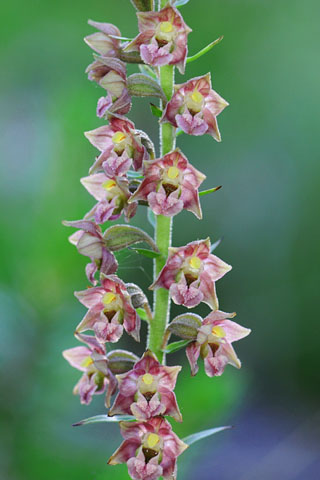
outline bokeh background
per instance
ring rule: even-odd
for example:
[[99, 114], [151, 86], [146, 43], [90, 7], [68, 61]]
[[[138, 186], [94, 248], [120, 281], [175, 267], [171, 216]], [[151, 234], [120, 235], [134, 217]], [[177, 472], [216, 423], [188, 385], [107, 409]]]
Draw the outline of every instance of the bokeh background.
[[[224, 238], [216, 253], [233, 266], [233, 271], [218, 283], [219, 302], [225, 311], [238, 311], [238, 322], [253, 329], [252, 335], [235, 346], [244, 366], [240, 372], [228, 367], [221, 378], [209, 379], [201, 373], [192, 380], [183, 353], [173, 355], [169, 363], [184, 362], [185, 368], [176, 390], [185, 422], [174, 427], [181, 437], [201, 429], [230, 424], [236, 428], [194, 445], [179, 461], [180, 479], [261, 480], [317, 480], [320, 475], [319, 444], [319, 329], [318, 325], [319, 269], [319, 73], [319, 0], [191, 0], [182, 10], [185, 20], [194, 29], [189, 41], [191, 55], [223, 33], [224, 41], [206, 56], [188, 66], [185, 79], [212, 71], [213, 86], [231, 105], [219, 118], [223, 141], [219, 145], [208, 136], [197, 138], [179, 137], [178, 144], [194, 164], [209, 177], [203, 187], [224, 186], [219, 192], [202, 198], [204, 221], [200, 222], [191, 214], [184, 212], [174, 220], [173, 244], [177, 246], [210, 235], [213, 241]], [[103, 123], [95, 117], [95, 107], [102, 90], [87, 80], [83, 70], [91, 60], [91, 52], [81, 38], [94, 31], [86, 23], [88, 18], [118, 24], [123, 35], [131, 37], [137, 33], [135, 13], [129, 0], [61, 1], [14, 1], [2, 5], [0, 100], [1, 122], [1, 233], [0, 240], [1, 270], [0, 285], [1, 431], [0, 476], [2, 480], [100, 480], [128, 478], [125, 466], [107, 468], [106, 461], [121, 440], [116, 425], [100, 424], [74, 429], [72, 422], [104, 412], [103, 397], [96, 397], [89, 407], [82, 406], [70, 391], [80, 375], [62, 359], [61, 350], [77, 345], [71, 333], [85, 311], [73, 296], [73, 291], [87, 287], [84, 271], [86, 262], [66, 240], [71, 231], [61, 226], [61, 219], [79, 219], [94, 203], [78, 182], [94, 159], [95, 151], [82, 133]], [[146, 288], [151, 281], [151, 261], [124, 251], [119, 275]], [[148, 101], [137, 99], [129, 116], [157, 142], [157, 122], [149, 112]], [[133, 222], [152, 233], [143, 206]], [[120, 346], [140, 348], [124, 339]], [[208, 309], [200, 307], [197, 311], [206, 315]]]

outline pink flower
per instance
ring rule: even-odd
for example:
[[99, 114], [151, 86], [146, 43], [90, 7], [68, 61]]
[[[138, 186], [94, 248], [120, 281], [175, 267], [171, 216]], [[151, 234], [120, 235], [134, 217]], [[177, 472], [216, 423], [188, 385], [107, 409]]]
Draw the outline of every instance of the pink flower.
[[136, 131], [134, 123], [124, 117], [118, 116], [112, 116], [109, 121], [109, 125], [105, 125], [94, 130], [85, 132], [86, 137], [96, 148], [102, 152], [91, 169], [90, 173], [98, 169], [103, 167], [107, 175], [112, 176], [120, 176], [125, 174], [129, 169], [132, 162], [135, 169], [137, 170], [141, 168], [143, 160], [147, 160], [149, 156], [145, 146], [143, 145], [141, 132]]
[[185, 23], [179, 11], [175, 8], [168, 5], [158, 12], [141, 12], [137, 13], [138, 18], [139, 34], [136, 38], [125, 47], [123, 51], [140, 51], [141, 58], [145, 63], [153, 66], [172, 65], [176, 65], [180, 73], [184, 73], [187, 54], [187, 37], [191, 30]]
[[175, 435], [170, 424], [163, 417], [154, 417], [146, 422], [120, 422], [121, 433], [125, 440], [118, 449], [111, 457], [108, 462], [110, 465], [114, 465], [127, 462], [129, 475], [134, 480], [155, 480], [162, 476], [164, 480], [176, 480], [176, 459], [188, 446]]
[[201, 302], [208, 304], [213, 309], [218, 309], [218, 301], [215, 290], [215, 282], [224, 276], [232, 267], [224, 262], [216, 256], [210, 253], [210, 239], [205, 240], [195, 241], [178, 248], [169, 247], [169, 255], [166, 263], [155, 282], [151, 285], [150, 289], [155, 289], [160, 287], [168, 289], [174, 302], [179, 305], [183, 305], [189, 308], [196, 306]]
[[197, 340], [189, 344], [186, 350], [188, 360], [190, 364], [192, 375], [196, 375], [198, 371], [197, 361], [200, 355], [204, 359], [205, 371], [209, 377], [220, 376], [223, 372], [226, 365], [230, 364], [237, 368], [241, 368], [241, 363], [232, 346], [232, 342], [239, 340], [250, 334], [251, 330], [243, 327], [229, 319], [234, 317], [236, 313], [227, 313], [217, 310], [208, 315], [204, 320], [202, 326], [198, 328]]
[[112, 37], [112, 36], [116, 36], [120, 37], [121, 33], [119, 29], [115, 26], [109, 23], [102, 23], [89, 20], [88, 24], [100, 31], [89, 35], [84, 38], [84, 40], [87, 44], [91, 48], [102, 56], [109, 57], [119, 58], [120, 52], [120, 40]]
[[113, 254], [106, 248], [100, 226], [90, 221], [80, 220], [79, 221], [63, 222], [65, 226], [69, 226], [80, 229], [69, 237], [70, 244], [71, 243], [76, 246], [80, 254], [87, 256], [91, 259], [91, 263], [87, 264], [86, 269], [86, 273], [88, 280], [94, 285], [98, 284], [95, 278], [95, 275], [98, 270], [105, 275], [116, 273], [118, 266], [118, 264]]
[[81, 182], [87, 190], [98, 202], [86, 215], [84, 219], [89, 219], [94, 218], [96, 223], [102, 224], [108, 220], [114, 220], [120, 217], [123, 211], [124, 213], [126, 222], [135, 215], [137, 207], [137, 202], [128, 203], [128, 199], [132, 196], [129, 190], [129, 181], [124, 177], [115, 177], [111, 178], [104, 173], [97, 173], [81, 179]]
[[[105, 403], [107, 407], [110, 405], [110, 399], [112, 394], [115, 393], [117, 386], [117, 382], [113, 374], [109, 369], [104, 346], [99, 343], [94, 337], [90, 337], [90, 348], [87, 346], [79, 346], [63, 351], [64, 358], [75, 368], [83, 372], [83, 375], [75, 386], [73, 392], [75, 394], [79, 394], [81, 403], [86, 404], [90, 403], [93, 395], [103, 393], [107, 390]], [[95, 364], [94, 357], [95, 353], [103, 357], [100, 363], [103, 362], [103, 371], [99, 370]]]
[[228, 104], [220, 95], [211, 88], [211, 77], [209, 72], [207, 75], [194, 78], [183, 84], [175, 86], [175, 92], [173, 96], [166, 106], [161, 122], [169, 122], [176, 127], [180, 127], [185, 133], [192, 135], [202, 135], [207, 133], [213, 136], [217, 141], [221, 141], [221, 137], [219, 131], [216, 117], [221, 113]]
[[89, 80], [96, 82], [111, 95], [113, 101], [119, 98], [127, 88], [126, 66], [124, 62], [116, 58], [106, 57], [96, 57], [93, 63], [88, 66], [86, 70]]
[[134, 200], [146, 200], [154, 213], [158, 215], [172, 216], [178, 214], [183, 208], [193, 212], [198, 218], [202, 217], [201, 207], [199, 201], [198, 188], [205, 178], [205, 176], [191, 165], [179, 149], [177, 149], [161, 158], [152, 161], [144, 162], [144, 172], [145, 178], [137, 190], [130, 199], [130, 202]]
[[93, 330], [98, 341], [103, 342], [117, 342], [122, 335], [124, 329], [137, 341], [139, 341], [140, 319], [132, 305], [131, 300], [124, 283], [116, 275], [108, 275], [110, 276], [101, 275], [101, 286], [88, 288], [87, 290], [75, 292], [75, 295], [81, 303], [89, 309], [87, 313], [76, 329], [78, 333], [88, 330]]
[[119, 392], [109, 413], [110, 416], [121, 414], [132, 414], [139, 420], [143, 421], [155, 416], [162, 415], [171, 415], [178, 421], [182, 421], [182, 417], [177, 404], [175, 395], [173, 391], [175, 387], [177, 376], [181, 368], [180, 366], [172, 367], [162, 366], [152, 352], [148, 350], [138, 362], [134, 366], [132, 370], [124, 374], [117, 376], [119, 387]]

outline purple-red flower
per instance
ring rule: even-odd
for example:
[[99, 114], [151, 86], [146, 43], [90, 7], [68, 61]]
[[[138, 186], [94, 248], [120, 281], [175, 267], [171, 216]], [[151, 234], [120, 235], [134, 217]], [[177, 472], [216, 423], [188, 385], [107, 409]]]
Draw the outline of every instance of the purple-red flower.
[[241, 368], [241, 363], [233, 348], [232, 343], [245, 337], [250, 334], [251, 330], [243, 327], [229, 319], [234, 317], [236, 313], [227, 313], [217, 310], [208, 315], [204, 320], [202, 326], [199, 327], [196, 341], [189, 344], [186, 350], [187, 357], [190, 364], [192, 375], [196, 375], [199, 369], [197, 362], [200, 354], [204, 360], [205, 372], [209, 377], [220, 376], [223, 372], [226, 365], [229, 364], [237, 368]]
[[101, 55], [106, 57], [110, 57], [119, 58], [120, 50], [120, 40], [111, 36], [116, 36], [121, 37], [121, 32], [117, 27], [112, 24], [108, 23], [95, 22], [89, 19], [88, 24], [100, 31], [89, 35], [84, 38], [84, 41], [95, 51]]
[[124, 51], [136, 51], [140, 52], [141, 58], [145, 63], [153, 66], [172, 65], [176, 65], [180, 73], [184, 73], [187, 54], [187, 37], [191, 30], [186, 24], [178, 10], [168, 5], [158, 12], [137, 12], [139, 32], [138, 36], [124, 48]]
[[162, 158], [151, 161], [144, 162], [144, 179], [139, 187], [129, 201], [138, 200], [146, 200], [154, 213], [158, 215], [172, 216], [177, 214], [184, 208], [194, 213], [198, 218], [202, 217], [201, 207], [199, 201], [198, 188], [205, 178], [205, 176], [191, 165], [179, 149], [176, 149]]
[[124, 283], [116, 275], [108, 275], [110, 276], [101, 275], [101, 286], [88, 288], [87, 290], [75, 292], [75, 295], [81, 303], [89, 309], [87, 313], [76, 329], [78, 333], [88, 330], [93, 330], [98, 341], [103, 342], [117, 342], [122, 335], [124, 329], [137, 341], [139, 341], [140, 319], [132, 305], [131, 300]]
[[[73, 390], [74, 395], [79, 393], [81, 404], [90, 404], [93, 395], [103, 393], [107, 390], [105, 402], [108, 408], [110, 404], [110, 399], [117, 387], [117, 382], [113, 374], [109, 369], [104, 346], [92, 337], [90, 339], [90, 346], [79, 346], [63, 351], [64, 358], [75, 368], [83, 372], [83, 374]], [[100, 364], [103, 362], [103, 372], [96, 367], [94, 360], [94, 355], [95, 353], [101, 356], [103, 360], [99, 360]]]
[[86, 269], [86, 273], [88, 280], [94, 285], [98, 284], [95, 278], [95, 275], [98, 270], [105, 275], [116, 273], [118, 266], [118, 264], [113, 253], [108, 250], [105, 245], [100, 226], [90, 221], [82, 220], [77, 221], [63, 222], [65, 226], [69, 226], [80, 229], [69, 237], [70, 244], [71, 243], [76, 246], [80, 254], [87, 256], [91, 259], [91, 263], [87, 264]]
[[206, 240], [194, 241], [182, 247], [177, 248], [169, 247], [169, 255], [166, 263], [158, 277], [150, 288], [153, 289], [161, 287], [168, 289], [172, 299], [177, 305], [183, 305], [189, 308], [196, 306], [201, 302], [208, 304], [215, 311], [218, 307], [218, 301], [215, 290], [215, 282], [224, 276], [232, 267], [210, 252], [211, 247], [209, 238]]
[[175, 86], [175, 92], [171, 99], [167, 104], [161, 121], [165, 122], [169, 122], [176, 127], [180, 127], [185, 133], [192, 135], [202, 135], [207, 133], [213, 136], [217, 141], [221, 141], [221, 138], [216, 118], [224, 109], [228, 104], [218, 93], [212, 90], [210, 72], [207, 75], [194, 78], [183, 84]]
[[163, 417], [155, 417], [145, 422], [120, 422], [121, 433], [125, 440], [118, 449], [111, 457], [108, 462], [110, 465], [114, 465], [127, 462], [129, 474], [133, 480], [155, 480], [162, 476], [164, 480], [176, 480], [176, 458], [189, 446], [180, 440], [172, 430], [171, 426]]
[[117, 414], [133, 414], [138, 420], [143, 421], [155, 416], [162, 415], [168, 415], [172, 416], [178, 421], [182, 421], [182, 417], [173, 391], [175, 387], [177, 376], [181, 369], [181, 366], [170, 367], [161, 365], [153, 353], [148, 350], [138, 362], [134, 366], [132, 370], [124, 374], [117, 376], [119, 387], [119, 392], [109, 413], [110, 417]]
[[141, 140], [141, 133], [135, 130], [135, 126], [133, 122], [123, 117], [116, 116], [112, 116], [109, 121], [109, 125], [105, 125], [91, 131], [85, 132], [85, 135], [92, 144], [95, 147], [102, 152], [91, 169], [90, 173], [100, 168], [104, 169], [107, 175], [112, 176], [120, 176], [125, 174], [133, 162], [133, 167], [137, 170], [141, 168], [143, 160], [147, 160], [149, 156], [147, 151]]
[[137, 202], [128, 203], [128, 200], [131, 196], [128, 179], [124, 177], [115, 177], [111, 178], [104, 173], [95, 173], [97, 174], [90, 175], [81, 179], [81, 183], [87, 190], [98, 202], [85, 216], [85, 219], [89, 219], [94, 218], [97, 224], [102, 224], [108, 220], [113, 220], [117, 219], [124, 213], [126, 222], [135, 215], [137, 207]]

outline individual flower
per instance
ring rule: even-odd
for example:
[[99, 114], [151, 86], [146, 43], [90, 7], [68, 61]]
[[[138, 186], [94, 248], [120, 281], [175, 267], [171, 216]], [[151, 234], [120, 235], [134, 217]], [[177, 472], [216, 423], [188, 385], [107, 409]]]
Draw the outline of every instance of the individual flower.
[[172, 299], [176, 304], [185, 306], [189, 308], [196, 306], [201, 302], [208, 304], [215, 311], [218, 307], [218, 301], [215, 290], [215, 282], [224, 276], [232, 267], [210, 252], [211, 247], [209, 238], [205, 240], [196, 241], [189, 243], [185, 246], [177, 248], [169, 247], [169, 255], [166, 263], [155, 282], [151, 285], [150, 289], [155, 289], [161, 287], [168, 289]]
[[176, 149], [162, 158], [151, 161], [144, 162], [144, 179], [129, 201], [140, 200], [147, 200], [151, 209], [156, 215], [174, 216], [183, 209], [186, 209], [194, 213], [198, 218], [202, 218], [201, 206], [199, 201], [198, 188], [205, 178], [203, 174], [194, 168], [180, 150]]
[[230, 364], [237, 368], [241, 368], [241, 363], [232, 346], [232, 342], [237, 341], [247, 336], [252, 331], [230, 320], [237, 314], [233, 313], [227, 313], [217, 310], [208, 315], [204, 320], [202, 324], [198, 329], [197, 337], [195, 341], [191, 342], [186, 349], [186, 353], [190, 364], [192, 375], [196, 375], [199, 369], [197, 362], [200, 354], [204, 360], [205, 372], [209, 377], [220, 376], [223, 372], [226, 365]]
[[149, 349], [138, 362], [134, 366], [132, 370], [124, 374], [117, 376], [119, 387], [119, 392], [109, 413], [110, 416], [121, 414], [133, 414], [138, 420], [143, 421], [155, 416], [162, 415], [168, 415], [172, 416], [178, 421], [182, 421], [182, 417], [177, 404], [175, 395], [173, 391], [175, 387], [177, 376], [181, 368], [180, 366], [170, 367], [161, 365], [153, 353]]
[[[75, 368], [83, 372], [83, 374], [74, 388], [73, 393], [79, 395], [82, 404], [88, 404], [92, 401], [92, 396], [96, 394], [103, 394], [106, 390], [106, 396], [105, 403], [108, 408], [110, 405], [110, 399], [113, 393], [115, 393], [117, 386], [117, 382], [114, 376], [108, 366], [105, 349], [94, 337], [90, 337], [90, 346], [80, 346], [69, 349], [63, 351], [64, 358]], [[94, 359], [94, 354], [99, 354], [103, 357], [99, 364], [103, 364], [102, 371], [97, 368]]]
[[[115, 107], [115, 104], [118, 100], [118, 108], [112, 109], [120, 114], [127, 114], [131, 107], [131, 100], [128, 92], [127, 85], [126, 66], [124, 62], [116, 58], [96, 56], [94, 62], [89, 65], [86, 70], [89, 80], [97, 82], [102, 88], [104, 88], [111, 97], [112, 103]], [[107, 108], [110, 109], [110, 104]]]
[[176, 65], [180, 73], [184, 73], [187, 54], [187, 37], [191, 30], [185, 23], [179, 11], [175, 8], [168, 5], [158, 12], [137, 12], [139, 32], [138, 36], [124, 48], [124, 51], [136, 51], [140, 52], [141, 58], [145, 63], [153, 66], [172, 65]]
[[85, 135], [92, 145], [102, 152], [89, 172], [91, 173], [102, 167], [108, 175], [115, 176], [124, 175], [130, 167], [132, 161], [135, 170], [141, 169], [143, 160], [149, 159], [149, 154], [143, 142], [146, 137], [144, 133], [136, 130], [134, 123], [124, 117], [118, 116], [110, 116], [109, 125], [105, 125], [91, 131], [85, 132]]
[[70, 244], [71, 243], [76, 246], [80, 254], [87, 256], [91, 259], [91, 263], [87, 264], [86, 269], [86, 273], [88, 280], [94, 285], [98, 284], [95, 278], [95, 275], [98, 270], [105, 275], [116, 273], [118, 266], [118, 264], [113, 253], [108, 250], [105, 245], [100, 226], [90, 221], [81, 220], [77, 221], [64, 221], [64, 225], [80, 229], [69, 237]]
[[88, 288], [87, 290], [75, 292], [76, 298], [85, 306], [89, 309], [83, 319], [77, 327], [76, 332], [80, 333], [87, 330], [93, 330], [98, 341], [103, 342], [117, 342], [122, 335], [124, 329], [137, 341], [139, 341], [140, 319], [132, 305], [130, 298], [125, 285], [117, 276], [113, 275], [106, 276], [101, 274], [101, 286]]
[[189, 446], [180, 440], [172, 430], [171, 425], [162, 417], [155, 417], [145, 422], [120, 422], [121, 433], [125, 440], [118, 449], [111, 457], [108, 462], [110, 465], [114, 465], [127, 462], [129, 475], [134, 480], [155, 480], [162, 476], [164, 480], [176, 480], [176, 463], [177, 457]]
[[115, 26], [109, 23], [96, 22], [89, 19], [88, 24], [100, 31], [89, 35], [84, 38], [84, 40], [89, 46], [91, 48], [102, 56], [109, 57], [119, 58], [120, 54], [120, 39], [116, 38], [113, 38], [114, 36], [121, 37], [121, 33], [119, 29]]
[[136, 212], [138, 202], [128, 203], [131, 194], [129, 190], [129, 183], [126, 177], [115, 177], [111, 178], [104, 173], [97, 173], [81, 179], [81, 182], [87, 190], [98, 202], [86, 215], [84, 219], [89, 219], [94, 218], [96, 223], [101, 224], [109, 220], [114, 220], [120, 217], [124, 211], [126, 221], [133, 217]]
[[185, 133], [192, 135], [202, 135], [206, 133], [212, 135], [217, 141], [221, 141], [221, 138], [216, 118], [224, 109], [228, 104], [218, 93], [211, 89], [211, 76], [209, 72], [206, 76], [196, 77], [181, 85], [176, 85], [175, 92], [170, 100], [167, 104], [161, 122], [169, 122], [176, 127], [180, 127]]

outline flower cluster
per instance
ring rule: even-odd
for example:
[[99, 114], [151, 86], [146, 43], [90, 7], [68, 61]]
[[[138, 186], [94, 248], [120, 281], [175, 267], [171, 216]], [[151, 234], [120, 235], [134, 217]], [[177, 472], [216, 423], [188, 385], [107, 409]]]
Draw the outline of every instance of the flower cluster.
[[[110, 23], [88, 22], [98, 31], [87, 36], [84, 41], [94, 50], [94, 61], [87, 68], [88, 77], [106, 91], [97, 104], [97, 116], [104, 124], [84, 134], [99, 152], [81, 183], [96, 202], [81, 220], [63, 222], [78, 230], [68, 238], [80, 253], [91, 260], [86, 267], [86, 276], [92, 286], [74, 294], [87, 311], [75, 330], [75, 337], [83, 344], [63, 351], [63, 357], [83, 374], [73, 390], [83, 404], [89, 404], [95, 394], [105, 394], [105, 406], [109, 408], [108, 417], [118, 419], [124, 441], [108, 461], [110, 465], [126, 463], [132, 480], [176, 480], [177, 458], [189, 445], [179, 439], [165, 417], [169, 416], [181, 423], [182, 417], [174, 391], [181, 366], [166, 366], [164, 351], [175, 351], [168, 343], [172, 333], [186, 341], [186, 352], [193, 376], [197, 373], [199, 356], [204, 360], [205, 370], [209, 377], [221, 375], [228, 363], [240, 369], [240, 362], [231, 344], [251, 333], [231, 320], [235, 314], [220, 312], [215, 283], [231, 270], [231, 266], [212, 253], [210, 239], [193, 241], [177, 248], [170, 247], [171, 218], [184, 210], [191, 212], [199, 219], [203, 218], [198, 191], [206, 177], [191, 164], [183, 152], [175, 147], [176, 129], [194, 136], [208, 134], [221, 141], [217, 117], [228, 104], [212, 87], [210, 73], [194, 78], [181, 85], [174, 85], [174, 67], [184, 74], [188, 56], [187, 37], [191, 31], [172, 1], [156, 12], [152, 0], [131, 0], [137, 8], [139, 34], [132, 40], [122, 37], [119, 29]], [[154, 293], [154, 309], [152, 313], [146, 296], [137, 284], [123, 282], [117, 274], [118, 268], [117, 251], [145, 241], [150, 248], [134, 250], [154, 259], [156, 275], [150, 288]], [[153, 112], [167, 128], [161, 128], [161, 149], [158, 157], [151, 139], [125, 116], [131, 109], [132, 96], [150, 96], [161, 98], [160, 109], [153, 105]], [[128, 334], [139, 343], [141, 319], [148, 321], [149, 340], [141, 359], [128, 350], [112, 348], [124, 336]], [[164, 313], [169, 295], [175, 304], [191, 309], [203, 302], [212, 310], [204, 319], [193, 313], [180, 314], [168, 324]], [[139, 209], [147, 209], [151, 223], [156, 223], [155, 241], [143, 230], [128, 224]], [[139, 64], [141, 72], [127, 76], [126, 63]], [[103, 227], [104, 223], [118, 220], [123, 214], [126, 224]], [[166, 76], [161, 75], [162, 68], [166, 68]]]

